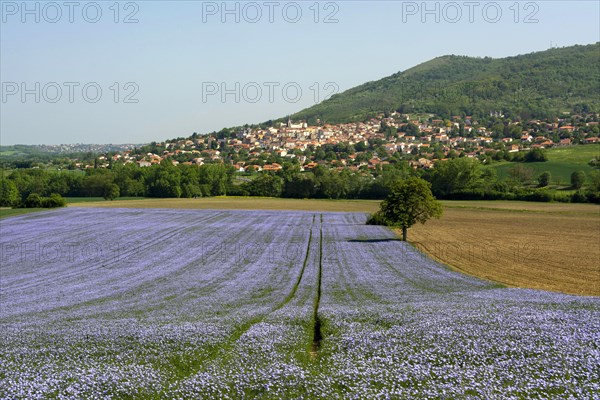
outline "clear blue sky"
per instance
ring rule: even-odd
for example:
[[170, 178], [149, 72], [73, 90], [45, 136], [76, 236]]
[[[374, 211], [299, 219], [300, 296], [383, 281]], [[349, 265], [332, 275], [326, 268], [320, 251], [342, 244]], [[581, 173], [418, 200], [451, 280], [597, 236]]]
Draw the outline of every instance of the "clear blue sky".
[[[140, 143], [213, 131], [226, 127], [274, 119], [310, 106], [332, 91], [342, 91], [365, 82], [382, 78], [444, 54], [503, 57], [576, 44], [588, 44], [600, 41], [600, 10], [598, 1], [520, 1], [430, 2], [423, 9], [421, 1], [376, 2], [358, 1], [317, 2], [309, 1], [289, 2], [285, 1], [229, 2], [223, 7], [223, 2], [181, 1], [155, 1], [113, 2], [76, 2], [72, 8], [59, 1], [53, 3], [28, 1], [25, 10], [21, 1], [1, 1], [0, 71], [2, 84], [0, 144], [121, 143]], [[229, 89], [223, 100], [221, 88]]]

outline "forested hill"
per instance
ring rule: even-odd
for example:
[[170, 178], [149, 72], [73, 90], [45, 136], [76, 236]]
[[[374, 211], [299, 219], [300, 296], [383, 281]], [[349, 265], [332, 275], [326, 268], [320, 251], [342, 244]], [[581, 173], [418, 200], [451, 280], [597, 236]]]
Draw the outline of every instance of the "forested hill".
[[600, 43], [557, 48], [545, 51], [499, 59], [466, 57], [452, 55], [439, 57], [404, 71], [376, 81], [366, 83], [338, 94], [323, 102], [293, 115], [294, 120], [304, 119], [313, 124], [318, 117], [323, 123], [336, 123], [360, 121], [372, 114], [396, 110], [405, 113], [425, 112], [447, 117], [454, 115], [487, 115], [491, 112], [500, 112], [509, 117], [517, 115], [523, 118], [551, 118], [563, 112], [582, 112], [600, 110]]

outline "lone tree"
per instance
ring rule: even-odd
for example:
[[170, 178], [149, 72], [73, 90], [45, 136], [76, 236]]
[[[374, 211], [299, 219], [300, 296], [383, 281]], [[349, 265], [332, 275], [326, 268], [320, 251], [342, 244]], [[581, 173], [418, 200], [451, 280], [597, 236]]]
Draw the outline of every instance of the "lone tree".
[[545, 187], [549, 185], [551, 178], [551, 173], [547, 171], [545, 171], [541, 173], [538, 178], [538, 186], [541, 187]]
[[584, 171], [576, 171], [571, 174], [571, 186], [575, 189], [579, 190], [584, 185], [586, 177], [586, 175]]
[[423, 224], [429, 219], [433, 217], [438, 218], [442, 215], [442, 209], [441, 205], [435, 198], [432, 193], [430, 184], [425, 180], [418, 178], [410, 178], [400, 182], [393, 186], [390, 193], [387, 197], [381, 204], [381, 209], [371, 219], [368, 223], [378, 223], [390, 226], [397, 226], [402, 228], [403, 240], [407, 241], [407, 229], [419, 222]]

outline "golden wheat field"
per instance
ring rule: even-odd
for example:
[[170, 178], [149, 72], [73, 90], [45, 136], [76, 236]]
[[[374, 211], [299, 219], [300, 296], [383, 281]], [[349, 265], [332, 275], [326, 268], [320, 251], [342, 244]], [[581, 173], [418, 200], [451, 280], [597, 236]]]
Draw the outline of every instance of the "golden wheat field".
[[444, 202], [444, 214], [441, 219], [428, 221], [425, 225], [417, 225], [409, 230], [409, 240], [417, 247], [433, 258], [466, 273], [512, 286], [525, 287], [585, 295], [600, 295], [600, 207], [595, 205], [575, 204], [556, 204], [509, 202]]

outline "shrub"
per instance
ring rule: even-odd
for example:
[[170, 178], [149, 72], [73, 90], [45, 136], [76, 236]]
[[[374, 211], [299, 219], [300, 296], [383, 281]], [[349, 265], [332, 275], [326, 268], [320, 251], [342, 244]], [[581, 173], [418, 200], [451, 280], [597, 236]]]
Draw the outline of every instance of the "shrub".
[[55, 208], [62, 207], [66, 206], [66, 200], [61, 196], [58, 194], [54, 193], [49, 196], [50, 197], [44, 198], [42, 198], [42, 207], [49, 208]]
[[523, 200], [527, 201], [542, 202], [549, 202], [553, 200], [553, 197], [551, 193], [545, 190], [536, 190], [523, 196]]
[[53, 208], [62, 207], [66, 206], [66, 201], [63, 197], [58, 194], [54, 193], [47, 197], [43, 197], [36, 193], [31, 193], [27, 198], [24, 203], [24, 208]]
[[24, 204], [26, 208], [39, 208], [43, 206], [43, 199], [39, 194], [35, 193], [30, 193], [26, 199]]
[[368, 225], [379, 225], [388, 226], [389, 224], [385, 217], [381, 211], [377, 211], [369, 216], [366, 223]]
[[509, 188], [508, 183], [496, 181], [498, 182], [494, 182], [491, 187], [492, 191], [497, 192], [505, 193], [509, 192]]
[[571, 184], [574, 189], [580, 189], [583, 185], [585, 181], [586, 177], [585, 172], [583, 171], [576, 171], [571, 174]]
[[576, 192], [571, 195], [571, 202], [574, 203], [586, 203], [588, 202], [588, 198], [587, 197], [583, 192], [579, 191]]
[[545, 187], [549, 185], [551, 179], [551, 175], [550, 172], [546, 171], [542, 173], [541, 173], [538, 178], [538, 186], [541, 187]]
[[538, 148], [536, 148], [531, 150], [525, 155], [524, 160], [526, 162], [543, 162], [547, 161], [547, 157], [544, 151]]
[[113, 183], [106, 186], [104, 191], [103, 198], [106, 200], [111, 200], [111, 201], [120, 196], [120, 190], [119, 186]]
[[559, 202], [567, 203], [571, 202], [571, 195], [567, 193], [555, 193], [553, 197], [553, 200]]
[[525, 188], [519, 187], [515, 187], [517, 188], [513, 188], [513, 192], [514, 200], [525, 200], [527, 196], [531, 195], [531, 191]]
[[600, 191], [588, 191], [586, 194], [588, 202], [598, 204], [600, 204]]

